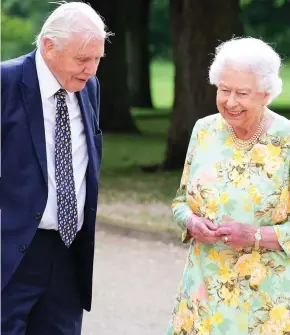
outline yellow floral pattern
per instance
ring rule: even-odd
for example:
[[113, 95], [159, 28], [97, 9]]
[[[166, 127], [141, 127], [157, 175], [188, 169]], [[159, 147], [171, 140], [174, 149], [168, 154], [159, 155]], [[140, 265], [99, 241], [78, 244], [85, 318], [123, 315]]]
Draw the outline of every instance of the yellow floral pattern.
[[[168, 327], [167, 335], [222, 335], [226, 334], [243, 335], [269, 335], [273, 334], [290, 335], [290, 160], [290, 124], [289, 120], [271, 112], [273, 122], [257, 144], [249, 151], [237, 150], [234, 146], [225, 123], [219, 113], [198, 121], [194, 127], [189, 145], [180, 186], [172, 205], [173, 213], [177, 223], [182, 228], [182, 238], [184, 243], [189, 243], [189, 252], [173, 311], [173, 315]], [[256, 251], [251, 248], [234, 250], [220, 242], [213, 244], [204, 244], [192, 239], [187, 232], [186, 224], [191, 213], [210, 219], [217, 225], [225, 221], [234, 220], [257, 227], [262, 226], [272, 226], [284, 251], [262, 249]]]

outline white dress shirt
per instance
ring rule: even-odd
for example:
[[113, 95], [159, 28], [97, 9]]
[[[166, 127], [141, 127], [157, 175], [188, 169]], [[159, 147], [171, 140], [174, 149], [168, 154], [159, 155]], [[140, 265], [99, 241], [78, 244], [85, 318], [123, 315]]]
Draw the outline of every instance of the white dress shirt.
[[[56, 100], [54, 94], [61, 88], [62, 88], [45, 63], [41, 55], [39, 50], [36, 51], [36, 66], [40, 89], [43, 110], [46, 146], [48, 181], [48, 198], [45, 210], [38, 228], [47, 229], [51, 229], [58, 230], [57, 205], [57, 201], [55, 177], [55, 155], [54, 151], [55, 141]], [[73, 169], [77, 201], [78, 215], [78, 229], [79, 231], [83, 223], [84, 215], [84, 206], [86, 195], [86, 171], [88, 163], [87, 145], [81, 113], [77, 98], [75, 93], [67, 92], [66, 101], [70, 118], [72, 145], [72, 153]]]

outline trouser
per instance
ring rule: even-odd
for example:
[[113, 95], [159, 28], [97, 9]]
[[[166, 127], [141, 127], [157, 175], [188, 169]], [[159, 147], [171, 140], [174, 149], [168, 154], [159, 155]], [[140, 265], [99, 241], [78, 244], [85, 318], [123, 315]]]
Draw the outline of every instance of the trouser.
[[1, 293], [1, 312], [2, 316], [1, 323], [1, 335], [80, 335], [81, 330], [83, 310], [81, 302], [79, 285], [77, 281], [76, 270], [73, 254], [63, 243], [57, 231], [38, 229], [32, 241], [23, 258], [10, 280]]

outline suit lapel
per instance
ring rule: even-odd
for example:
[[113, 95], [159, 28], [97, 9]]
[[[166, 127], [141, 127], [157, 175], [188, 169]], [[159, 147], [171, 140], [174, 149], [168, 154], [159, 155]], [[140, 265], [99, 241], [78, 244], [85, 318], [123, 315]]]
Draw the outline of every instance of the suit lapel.
[[[94, 133], [93, 129], [94, 119], [94, 111], [90, 102], [86, 88], [81, 91], [77, 92], [77, 96], [79, 103], [82, 115], [86, 137], [87, 143], [89, 162], [89, 178], [93, 177], [94, 175], [93, 171], [96, 171], [97, 167], [97, 154], [95, 145], [94, 140]], [[93, 184], [97, 180], [92, 180]]]
[[45, 181], [47, 186], [48, 181], [47, 172], [47, 160], [46, 153], [45, 134], [43, 113], [40, 89], [37, 74], [35, 60], [35, 50], [24, 59], [23, 69], [22, 84], [21, 88], [22, 92], [22, 97], [24, 101], [26, 113], [27, 113], [29, 124], [32, 139], [35, 149], [36, 153], [43, 175]]

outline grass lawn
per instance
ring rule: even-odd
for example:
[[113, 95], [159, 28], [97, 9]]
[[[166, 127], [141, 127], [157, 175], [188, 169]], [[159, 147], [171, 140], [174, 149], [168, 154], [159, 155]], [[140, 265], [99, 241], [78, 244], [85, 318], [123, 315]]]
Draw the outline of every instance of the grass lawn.
[[[144, 110], [136, 109], [132, 111], [142, 135], [120, 135], [104, 134], [104, 142], [103, 161], [101, 173], [99, 206], [98, 215], [100, 219], [109, 223], [132, 226], [141, 229], [177, 231], [171, 212], [171, 203], [179, 184], [182, 171], [170, 172], [144, 173], [139, 166], [156, 164], [161, 163], [165, 155], [167, 134], [169, 126], [169, 117], [155, 118], [147, 117], [151, 115], [161, 115], [168, 112], [173, 100], [173, 66], [169, 63], [153, 63], [151, 68], [152, 74], [152, 94], [154, 104], [158, 110]], [[275, 109], [281, 108], [290, 109], [290, 64], [283, 69], [284, 92], [271, 108]], [[146, 114], [146, 118], [139, 117]]]
[[164, 157], [166, 145], [166, 137], [169, 124], [169, 120], [163, 118], [159, 120], [145, 119], [137, 120], [137, 125], [144, 133], [138, 136], [132, 135], [116, 135], [108, 134], [104, 135], [104, 146], [103, 161], [100, 182], [100, 193], [98, 215], [102, 220], [117, 224], [135, 226], [140, 229], [171, 230], [176, 229], [172, 216], [170, 206], [178, 185], [180, 177], [180, 171], [172, 172], [165, 172], [145, 173], [139, 168], [143, 165], [150, 165], [160, 163]]

